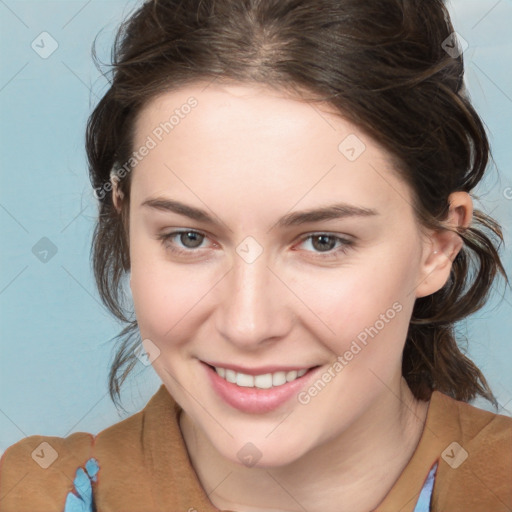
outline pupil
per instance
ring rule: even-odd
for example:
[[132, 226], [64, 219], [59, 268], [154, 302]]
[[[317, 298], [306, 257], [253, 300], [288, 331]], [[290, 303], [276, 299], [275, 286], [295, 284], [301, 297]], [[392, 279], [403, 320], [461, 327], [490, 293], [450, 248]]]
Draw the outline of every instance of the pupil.
[[[202, 241], [202, 235], [192, 232], [181, 233], [181, 241], [185, 246], [194, 248], [200, 245]], [[192, 241], [191, 245], [188, 243]], [[194, 244], [194, 241], [198, 243]]]
[[[329, 250], [333, 248], [335, 243], [334, 239], [328, 235], [320, 235], [313, 238], [313, 244], [317, 249], [324, 250]], [[315, 246], [315, 242], [320, 242], [321, 246]], [[327, 241], [330, 240], [330, 243]], [[326, 243], [327, 247], [325, 245]]]

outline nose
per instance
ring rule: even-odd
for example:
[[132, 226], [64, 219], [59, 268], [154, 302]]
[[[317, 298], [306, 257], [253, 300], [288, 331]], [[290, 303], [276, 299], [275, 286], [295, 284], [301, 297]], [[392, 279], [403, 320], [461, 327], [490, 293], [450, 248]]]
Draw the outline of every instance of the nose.
[[291, 309], [289, 292], [276, 275], [276, 271], [269, 268], [267, 259], [264, 252], [254, 262], [248, 262], [235, 253], [233, 266], [222, 283], [222, 290], [219, 304], [217, 310], [217, 321], [216, 325], [219, 333], [229, 342], [244, 350], [258, 350], [261, 346], [285, 337], [291, 328], [293, 315]]

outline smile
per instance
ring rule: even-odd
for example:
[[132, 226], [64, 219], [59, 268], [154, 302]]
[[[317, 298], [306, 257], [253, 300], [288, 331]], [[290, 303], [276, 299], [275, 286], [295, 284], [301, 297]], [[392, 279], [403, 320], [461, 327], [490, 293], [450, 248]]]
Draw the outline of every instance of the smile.
[[250, 375], [243, 373], [237, 372], [233, 370], [220, 367], [214, 367], [218, 375], [225, 380], [238, 386], [251, 388], [252, 387], [263, 389], [267, 389], [284, 385], [288, 382], [291, 382], [304, 375], [309, 370], [307, 369], [295, 370], [286, 372], [284, 371], [279, 371], [272, 373], [268, 373], [257, 375]]
[[220, 362], [206, 362], [200, 361], [213, 390], [224, 403], [245, 413], [258, 414], [267, 413], [274, 410], [288, 402], [295, 396], [322, 370], [322, 366], [306, 367], [302, 366], [288, 367], [270, 366], [253, 368], [231, 365], [228, 369]]

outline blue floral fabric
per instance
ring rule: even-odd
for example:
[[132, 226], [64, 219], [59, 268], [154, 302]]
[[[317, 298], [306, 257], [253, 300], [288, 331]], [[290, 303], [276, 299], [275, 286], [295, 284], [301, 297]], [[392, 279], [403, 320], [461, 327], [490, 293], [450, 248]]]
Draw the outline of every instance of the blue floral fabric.
[[99, 470], [98, 462], [93, 457], [85, 463], [85, 471], [81, 466], [77, 469], [74, 481], [74, 489], [68, 494], [65, 505], [64, 512], [95, 512], [95, 508], [93, 500], [92, 486], [92, 482], [96, 482], [96, 476]]
[[[78, 467], [74, 481], [74, 489], [68, 494], [63, 512], [96, 512], [93, 499], [92, 482], [96, 482], [96, 476], [99, 470], [98, 462], [93, 457], [85, 463], [85, 472], [82, 467]], [[437, 462], [429, 472], [413, 512], [431, 512], [431, 499], [437, 466]]]

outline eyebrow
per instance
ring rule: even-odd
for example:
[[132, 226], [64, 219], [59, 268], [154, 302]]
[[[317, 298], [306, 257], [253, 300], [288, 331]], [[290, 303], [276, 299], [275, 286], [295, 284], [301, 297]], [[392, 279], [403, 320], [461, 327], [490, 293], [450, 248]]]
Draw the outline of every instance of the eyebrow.
[[[379, 215], [379, 213], [374, 209], [343, 203], [337, 203], [328, 206], [296, 212], [289, 213], [280, 218], [276, 224], [280, 228], [290, 227], [304, 224], [349, 217], [367, 217]], [[188, 217], [197, 221], [213, 225], [220, 224], [208, 213], [205, 210], [187, 205], [178, 201], [166, 198], [149, 198], [142, 202], [141, 206], [161, 211], [172, 212]]]

